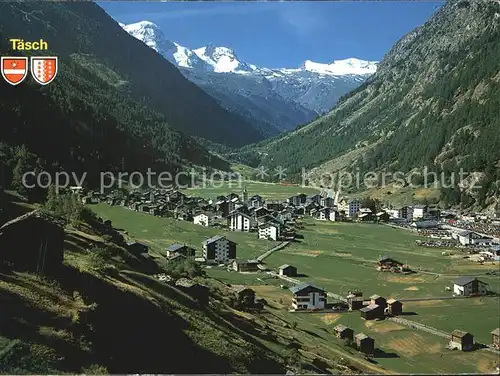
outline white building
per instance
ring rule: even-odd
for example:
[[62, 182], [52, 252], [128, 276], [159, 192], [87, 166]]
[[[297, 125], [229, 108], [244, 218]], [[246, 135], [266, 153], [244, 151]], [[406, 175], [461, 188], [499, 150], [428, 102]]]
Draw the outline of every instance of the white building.
[[452, 238], [456, 239], [457, 240], [463, 245], [488, 245], [492, 244], [493, 240], [492, 238], [486, 238], [483, 236], [474, 232], [470, 231], [461, 231], [463, 232], [459, 232], [452, 234]]
[[194, 224], [205, 226], [210, 226], [213, 224], [213, 220], [214, 216], [210, 213], [201, 213], [194, 216], [193, 219]]
[[231, 231], [242, 231], [249, 232], [251, 228], [254, 221], [253, 221], [252, 217], [244, 213], [236, 211], [234, 211], [228, 215], [228, 226]]
[[327, 207], [326, 208], [322, 208], [318, 210], [315, 214], [316, 214], [318, 220], [323, 220], [336, 221], [337, 217], [337, 213], [334, 209]]
[[428, 210], [428, 207], [425, 205], [418, 205], [413, 207], [413, 219], [422, 219], [425, 217]]
[[313, 310], [324, 309], [326, 304], [327, 299], [327, 295], [324, 290], [313, 285], [309, 283], [302, 283], [293, 287], [289, 289], [293, 294], [292, 303], [292, 307], [296, 310], [306, 309]]
[[455, 295], [465, 296], [478, 295], [486, 295], [488, 292], [488, 284], [477, 279], [477, 278], [465, 276], [464, 277], [460, 277], [454, 282], [454, 286], [453, 290]]
[[236, 259], [236, 246], [237, 244], [227, 239], [223, 236], [218, 235], [211, 238], [205, 240], [202, 244], [202, 249], [203, 257], [207, 263], [226, 263], [232, 260]]
[[268, 222], [259, 226], [258, 233], [259, 239], [271, 239], [275, 241], [280, 239], [281, 233], [280, 225], [276, 223], [272, 222]]
[[343, 200], [339, 203], [338, 207], [339, 211], [344, 211], [347, 217], [351, 218], [355, 217], [358, 212], [360, 208], [360, 202], [356, 200], [351, 200], [345, 201], [347, 200]]

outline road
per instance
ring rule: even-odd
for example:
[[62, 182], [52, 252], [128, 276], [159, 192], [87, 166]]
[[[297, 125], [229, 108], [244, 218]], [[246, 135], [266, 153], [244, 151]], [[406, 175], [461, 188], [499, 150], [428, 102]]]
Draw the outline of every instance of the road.
[[285, 241], [267, 251], [257, 258], [258, 261], [262, 261], [273, 253], [279, 250], [284, 248], [290, 244], [290, 242], [289, 241]]

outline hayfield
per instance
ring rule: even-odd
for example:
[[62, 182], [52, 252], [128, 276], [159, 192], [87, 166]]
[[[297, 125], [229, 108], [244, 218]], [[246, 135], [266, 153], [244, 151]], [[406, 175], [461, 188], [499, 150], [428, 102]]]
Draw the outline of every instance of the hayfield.
[[[295, 323], [296, 329], [289, 331], [299, 340], [307, 338], [312, 335], [314, 339], [309, 345], [316, 352], [328, 358], [341, 351], [345, 353], [344, 357], [359, 356], [357, 351], [345, 345], [342, 341], [335, 337], [333, 329], [337, 324], [343, 324], [353, 329], [355, 333], [364, 333], [375, 339], [375, 345], [378, 350], [374, 359], [376, 367], [383, 367], [385, 373], [389, 370], [399, 373], [422, 373], [433, 374], [490, 372], [494, 370], [493, 366], [498, 359], [498, 355], [482, 350], [466, 353], [448, 350], [446, 339], [424, 332], [414, 330], [390, 321], [366, 321], [361, 318], [359, 312], [329, 313], [290, 313], [278, 301], [283, 300], [286, 291], [272, 286], [249, 286], [256, 291], [258, 297], [266, 299], [270, 304], [266, 309], [274, 318], [278, 318], [288, 323]], [[412, 320], [417, 316], [410, 316]]]
[[196, 187], [184, 189], [183, 192], [190, 196], [195, 196], [207, 198], [215, 198], [220, 195], [226, 195], [232, 192], [241, 195], [245, 187], [247, 189], [249, 197], [253, 195], [259, 195], [268, 200], [276, 200], [285, 199], [291, 196], [303, 193], [310, 195], [319, 193], [318, 189], [310, 187], [291, 186], [287, 186], [274, 183], [259, 182], [239, 180], [235, 180], [233, 181], [220, 181], [201, 183]]
[[[299, 280], [312, 282], [332, 293], [345, 295], [349, 289], [360, 288], [366, 297], [376, 293], [387, 298], [417, 298], [451, 296], [447, 289], [459, 275], [476, 275], [495, 291], [500, 291], [499, 278], [484, 273], [497, 270], [498, 266], [485, 264], [479, 271], [476, 264], [461, 257], [442, 256], [442, 250], [417, 246], [414, 240], [421, 239], [417, 234], [383, 225], [324, 222], [307, 219], [302, 221], [303, 228], [298, 231], [303, 237], [282, 250], [274, 253], [264, 261], [272, 270], [285, 263], [298, 267]], [[348, 349], [335, 339], [331, 331], [339, 323], [350, 326], [357, 332], [363, 332], [375, 338], [377, 347], [383, 350], [376, 359], [377, 365], [398, 372], [428, 373], [483, 372], [498, 358], [493, 354], [481, 350], [469, 354], [447, 350], [445, 339], [423, 332], [418, 332], [387, 321], [372, 323], [361, 320], [359, 313], [294, 314], [287, 311], [291, 297], [290, 291], [278, 288], [280, 284], [291, 285], [281, 280], [271, 278], [265, 272], [244, 274], [213, 267], [206, 270], [208, 275], [225, 283], [250, 285], [256, 290], [258, 296], [268, 300], [273, 317], [279, 317], [289, 324], [297, 322], [298, 331], [293, 336], [301, 336], [301, 331], [316, 338], [308, 346], [327, 357], [339, 352], [358, 357], [357, 351]], [[221, 233], [238, 244], [238, 258], [254, 258], [277, 243], [258, 239], [254, 233], [241, 233], [204, 227], [185, 222], [138, 213], [123, 208], [97, 205], [92, 207], [102, 218], [111, 219], [115, 227], [126, 229], [132, 238], [150, 244], [154, 252], [160, 252], [173, 242], [185, 242], [200, 250], [202, 239]], [[500, 311], [498, 298], [487, 298], [459, 300], [404, 302], [404, 311], [415, 313], [409, 319], [449, 332], [455, 329], [467, 330], [475, 335], [478, 341], [489, 343], [489, 332], [497, 326]], [[375, 262], [381, 256], [387, 256], [409, 265], [417, 273], [406, 275], [376, 271]]]

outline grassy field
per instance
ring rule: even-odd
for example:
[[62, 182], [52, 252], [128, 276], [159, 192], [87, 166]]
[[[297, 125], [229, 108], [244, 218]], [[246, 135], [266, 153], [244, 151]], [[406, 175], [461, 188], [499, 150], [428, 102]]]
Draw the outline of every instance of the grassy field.
[[[345, 295], [349, 289], [360, 288], [366, 297], [376, 293], [385, 297], [409, 298], [450, 296], [450, 292], [445, 290], [445, 286], [452, 286], [453, 280], [460, 275], [475, 275], [489, 284], [492, 290], [500, 292], [500, 281], [498, 277], [484, 275], [487, 271], [498, 270], [498, 264], [480, 265], [458, 256], [441, 256], [443, 250], [416, 246], [414, 241], [420, 237], [414, 233], [382, 225], [351, 223], [337, 223], [308, 220], [302, 222], [303, 227], [299, 232], [304, 238], [273, 254], [265, 260], [268, 267], [275, 268], [285, 263], [297, 266], [300, 280], [313, 282], [331, 292]], [[228, 272], [222, 268], [214, 267], [206, 270], [208, 275], [224, 283], [252, 285], [264, 298], [273, 300], [281, 307], [272, 312], [287, 322], [297, 321], [302, 329], [320, 336], [325, 343], [320, 347], [325, 355], [348, 351], [329, 334], [331, 323], [347, 324], [374, 337], [377, 344], [386, 354], [376, 360], [378, 365], [397, 372], [486, 372], [496, 358], [493, 354], [482, 351], [466, 354], [445, 350], [446, 340], [423, 332], [418, 332], [387, 322], [368, 324], [360, 319], [359, 313], [341, 314], [295, 314], [287, 312], [286, 308], [290, 302], [290, 292], [279, 288], [283, 281], [270, 278], [266, 273], [244, 273]], [[160, 252], [173, 242], [186, 242], [199, 250], [203, 239], [221, 233], [239, 244], [238, 258], [254, 258], [277, 243], [257, 239], [255, 234], [232, 232], [198, 226], [191, 223], [156, 217], [131, 211], [123, 208], [104, 205], [91, 206], [102, 218], [111, 219], [115, 227], [126, 229], [131, 237], [151, 245], [152, 251]], [[475, 299], [419, 302], [405, 302], [404, 311], [415, 312], [409, 319], [449, 332], [455, 329], [467, 330], [475, 335], [478, 341], [489, 343], [489, 332], [498, 326], [499, 308], [499, 298], [488, 297]], [[416, 273], [408, 275], [378, 272], [374, 263], [382, 254], [408, 264]]]
[[405, 310], [416, 312], [418, 314], [408, 318], [412, 320], [418, 322], [450, 332], [456, 329], [467, 331], [473, 334], [477, 341], [486, 344], [491, 344], [491, 338], [490, 332], [500, 326], [499, 322], [500, 308], [500, 297], [485, 297], [483, 298], [477, 298], [457, 300], [435, 301], [406, 302], [404, 306]]
[[[302, 280], [314, 282], [331, 292], [345, 294], [349, 289], [360, 288], [366, 297], [375, 294], [397, 298], [411, 298], [449, 295], [445, 288], [452, 285], [457, 276], [470, 274], [481, 275], [481, 279], [489, 283], [492, 290], [500, 291], [500, 279], [480, 274], [498, 269], [498, 265], [487, 264], [480, 265], [464, 259], [441, 255], [442, 250], [416, 246], [414, 241], [419, 238], [416, 234], [382, 225], [315, 221], [306, 219], [303, 230], [299, 231], [304, 237], [286, 248], [271, 255], [265, 262], [270, 268], [276, 268], [285, 263], [297, 266]], [[201, 241], [219, 233], [238, 243], [237, 253], [239, 258], [255, 258], [274, 246], [275, 242], [257, 239], [255, 234], [244, 233], [203, 227], [187, 222], [153, 216], [128, 210], [121, 207], [99, 204], [91, 207], [102, 217], [111, 220], [116, 228], [126, 229], [130, 238], [148, 244], [153, 252], [160, 254], [170, 245], [176, 242], [189, 244], [201, 253]], [[414, 274], [404, 275], [376, 271], [375, 262], [382, 254], [408, 264], [413, 269], [418, 271]], [[227, 276], [228, 282], [233, 278], [240, 279], [240, 275], [234, 272], [234, 276]], [[420, 267], [435, 275], [418, 272]]]
[[333, 328], [338, 324], [344, 324], [354, 329], [355, 333], [364, 333], [375, 339], [376, 347], [381, 350], [375, 357], [376, 364], [384, 369], [404, 373], [485, 373], [492, 372], [498, 361], [498, 356], [483, 350], [467, 353], [452, 351], [445, 348], [447, 340], [421, 331], [416, 331], [389, 321], [366, 321], [361, 319], [359, 312], [343, 313], [290, 313], [284, 309], [291, 302], [289, 293], [274, 286], [252, 285], [258, 296], [266, 299], [270, 304], [269, 311], [274, 315], [288, 322], [297, 322], [295, 336], [299, 338], [313, 335], [315, 350], [327, 357], [340, 349], [348, 354], [356, 355], [356, 351], [347, 347], [333, 335]]
[[169, 218], [163, 218], [152, 216], [148, 214], [135, 212], [118, 206], [110, 206], [106, 204], [91, 205], [91, 207], [98, 215], [113, 222], [113, 226], [119, 229], [126, 230], [130, 239], [142, 242], [150, 247], [153, 253], [163, 254], [167, 247], [174, 243], [188, 244], [195, 248], [198, 252], [198, 256], [201, 256], [201, 247], [202, 241], [208, 238], [219, 234], [225, 236], [238, 244], [238, 257], [247, 258], [253, 258], [263, 253], [267, 250], [275, 246], [275, 243], [265, 240], [260, 240], [248, 234], [213, 228], [208, 228], [184, 221], [179, 221]]
[[[272, 254], [265, 262], [270, 266], [275, 267], [287, 263], [297, 266], [299, 274], [305, 274], [300, 279], [312, 281], [334, 293], [346, 293], [348, 289], [359, 288], [363, 290], [366, 296], [373, 294], [403, 298], [450, 295], [445, 289], [458, 275], [483, 273], [498, 269], [498, 265], [479, 265], [463, 259], [441, 255], [442, 249], [426, 248], [415, 245], [415, 240], [421, 238], [416, 234], [382, 225], [317, 221], [306, 220], [302, 232], [304, 238], [281, 251]], [[379, 256], [387, 256], [409, 265], [417, 274], [403, 275], [376, 271], [375, 262]], [[484, 280], [496, 291], [500, 289], [498, 278], [484, 276]], [[427, 274], [418, 272], [419, 268], [437, 274]]]
[[276, 200], [281, 199], [285, 199], [289, 197], [300, 193], [304, 193], [309, 195], [318, 193], [317, 189], [308, 187], [292, 186], [282, 186], [278, 184], [272, 183], [245, 181], [223, 181], [219, 182], [215, 182], [211, 184], [207, 183], [205, 187], [202, 185], [196, 188], [187, 188], [183, 192], [191, 196], [195, 196], [207, 198], [214, 198], [220, 195], [226, 195], [232, 192], [241, 195], [244, 188], [246, 187], [248, 192], [249, 197], [258, 194], [266, 199]]

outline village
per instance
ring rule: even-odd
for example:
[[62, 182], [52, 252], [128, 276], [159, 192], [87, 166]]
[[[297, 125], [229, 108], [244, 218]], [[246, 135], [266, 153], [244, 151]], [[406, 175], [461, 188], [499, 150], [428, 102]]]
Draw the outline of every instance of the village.
[[[300, 237], [301, 220], [306, 217], [318, 221], [341, 222], [362, 222], [390, 226], [418, 233], [428, 240], [415, 242], [420, 246], [454, 249], [473, 262], [500, 261], [500, 241], [497, 237], [500, 223], [497, 219], [468, 213], [446, 212], [427, 205], [406, 206], [399, 208], [365, 208], [359, 200], [340, 198], [338, 193], [323, 192], [311, 195], [298, 194], [283, 200], [266, 200], [260, 195], [249, 195], [245, 186], [240, 194], [232, 193], [211, 199], [189, 196], [178, 190], [153, 190], [141, 193], [133, 192], [125, 195], [121, 192], [114, 192], [105, 196], [91, 192], [85, 195], [81, 189], [77, 189], [85, 204], [95, 204], [104, 202], [112, 206], [121, 206], [130, 210], [192, 223], [199, 226], [253, 234], [258, 239], [273, 241], [277, 244], [257, 258], [243, 259], [238, 256], [238, 244], [221, 235], [215, 235], [205, 239], [200, 246], [201, 253], [192, 245], [177, 243], [171, 244], [165, 251], [169, 263], [175, 263], [192, 258], [206, 267], [221, 266], [231, 272], [248, 273], [267, 273], [270, 277], [284, 280], [283, 288], [288, 288], [292, 297], [292, 303], [288, 310], [297, 313], [346, 312], [359, 311], [361, 320], [371, 321], [390, 320], [412, 327], [419, 327], [414, 323], [404, 318], [404, 300], [376, 295], [364, 298], [362, 291], [349, 291], [345, 297], [332, 293], [314, 284], [296, 279], [301, 265], [284, 264], [274, 270], [266, 266], [264, 259], [274, 252], [278, 251]], [[446, 288], [450, 295], [436, 299], [461, 298], [496, 295], [489, 288], [487, 283], [476, 277], [463, 275], [455, 279], [452, 286]], [[485, 346], [495, 352], [500, 349], [499, 328], [491, 328], [491, 343], [483, 345], [475, 341], [472, 333], [457, 329], [447, 336], [447, 348], [468, 351]], [[375, 340], [363, 332], [354, 334], [354, 330], [343, 324], [334, 328], [338, 338], [350, 341], [356, 349], [370, 358], [376, 351]], [[377, 271], [405, 275], [419, 272], [418, 268], [382, 255], [373, 266]], [[130, 252], [141, 257], [149, 257], [147, 245], [131, 240], [127, 244]], [[246, 295], [248, 301], [256, 302], [255, 291], [240, 285], [235, 291], [241, 300], [241, 294]], [[194, 282], [182, 281], [183, 288], [204, 289]], [[170, 278], [163, 274], [158, 277], [166, 282]], [[333, 297], [333, 303], [328, 301], [328, 297]]]

